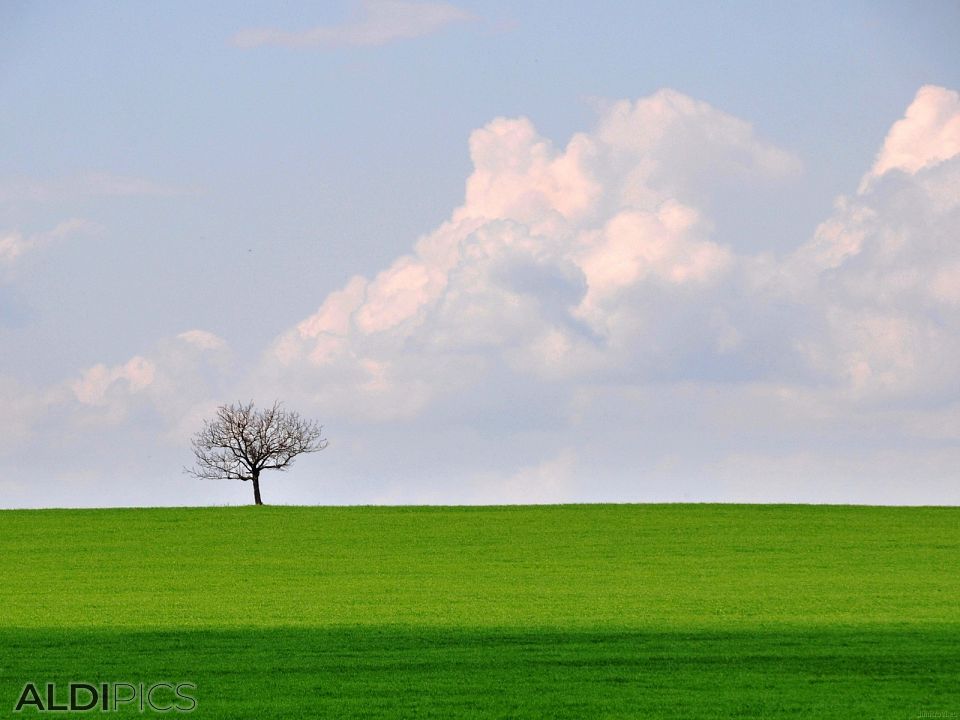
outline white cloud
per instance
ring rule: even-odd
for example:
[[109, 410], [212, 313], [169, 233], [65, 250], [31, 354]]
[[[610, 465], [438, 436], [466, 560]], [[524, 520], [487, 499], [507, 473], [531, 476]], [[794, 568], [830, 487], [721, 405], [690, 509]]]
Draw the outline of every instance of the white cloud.
[[23, 237], [21, 233], [15, 231], [0, 236], [0, 263], [10, 265], [21, 255], [32, 246]]
[[243, 48], [252, 48], [272, 45], [296, 48], [308, 47], [331, 48], [350, 46], [380, 46], [397, 40], [412, 39], [434, 33], [452, 24], [476, 19], [471, 13], [448, 3], [440, 2], [410, 2], [403, 0], [366, 0], [359, 5], [360, 10], [353, 19], [340, 25], [320, 26], [303, 31], [286, 31], [269, 28], [251, 28], [240, 31], [232, 39], [233, 45]]
[[[708, 213], [711, 189], [730, 183], [778, 183], [800, 170], [799, 160], [756, 137], [751, 125], [673, 91], [662, 91], [646, 99], [607, 105], [594, 131], [575, 134], [564, 147], [555, 147], [526, 119], [497, 119], [471, 135], [472, 171], [463, 204], [438, 228], [372, 280], [356, 276], [341, 290], [330, 294], [317, 312], [277, 339], [260, 372], [275, 392], [344, 419], [406, 424], [436, 433], [442, 416], [469, 425], [486, 422], [493, 407], [506, 418], [516, 416], [509, 396], [523, 385], [538, 399], [523, 409], [538, 423], [569, 424], [584, 416], [608, 430], [613, 419], [594, 410], [572, 411], [598, 387], [619, 388], [626, 399], [634, 388], [661, 387], [660, 407], [677, 404], [687, 416], [713, 396], [712, 425], [686, 419], [668, 430], [629, 414], [636, 401], [623, 400], [624, 424], [638, 433], [667, 433], [700, 461], [687, 461], [684, 472], [728, 480], [734, 466], [756, 470], [764, 462], [792, 456], [798, 469], [827, 463], [837, 475], [870, 462], [821, 458], [824, 440], [817, 429], [855, 421], [907, 439], [932, 404], [959, 401], [960, 319], [958, 315], [960, 167], [947, 142], [922, 139], [924, 161], [902, 173], [884, 172], [854, 196], [838, 199], [835, 211], [803, 246], [783, 257], [743, 254], [716, 241]], [[924, 87], [909, 110], [939, 98], [936, 122], [920, 124], [941, 140], [954, 122], [948, 92]], [[724, 447], [725, 425], [741, 427], [741, 448]], [[611, 453], [624, 464], [634, 451], [626, 442]], [[505, 428], [489, 432], [502, 443], [515, 421], [505, 419]], [[597, 461], [597, 454], [586, 448], [578, 468]], [[527, 459], [519, 467], [529, 474], [542, 463]], [[801, 451], [778, 446], [809, 442]], [[713, 451], [701, 442], [712, 434]]]
[[23, 255], [44, 247], [52, 243], [78, 235], [98, 233], [99, 228], [96, 224], [81, 218], [73, 218], [60, 223], [50, 230], [26, 236], [18, 231], [11, 231], [0, 235], [0, 268], [13, 266]]
[[[529, 120], [499, 118], [471, 135], [470, 149], [475, 168], [467, 183], [465, 201], [438, 230], [420, 239], [415, 248], [371, 280], [358, 277], [327, 298], [318, 311], [278, 339], [267, 364], [270, 377], [296, 379], [294, 393], [313, 397], [319, 406], [341, 408], [349, 414], [382, 419], [416, 416], [437, 396], [475, 386], [493, 368], [502, 365], [535, 381], [550, 379], [589, 380], [596, 372], [637, 373], [707, 348], [733, 349], [739, 333], [712, 300], [698, 306], [697, 299], [713, 297], [735, 276], [736, 258], [730, 249], [709, 240], [710, 225], [689, 202], [701, 195], [710, 184], [691, 164], [693, 157], [709, 158], [708, 175], [776, 182], [799, 167], [790, 155], [755, 137], [749, 125], [673, 91], [662, 91], [649, 98], [610, 106], [593, 133], [577, 133], [562, 150], [538, 134]], [[691, 326], [682, 334], [651, 312], [658, 305], [674, 308]], [[687, 168], [673, 164], [664, 143], [690, 154]]]
[[226, 344], [225, 340], [210, 332], [198, 329], [195, 329], [178, 334], [177, 338], [193, 345], [203, 350], [219, 350], [225, 348]]
[[665, 195], [675, 195], [684, 199], [701, 198], [717, 183], [734, 182], [740, 184], [756, 176], [783, 177], [798, 173], [803, 166], [796, 156], [757, 137], [751, 124], [674, 90], [665, 89], [636, 102], [622, 101], [609, 105], [595, 134], [602, 145], [611, 150], [607, 162], [612, 166], [620, 165], [624, 176], [619, 189], [619, 200], [632, 205], [660, 201]]
[[840, 198], [833, 216], [819, 226], [812, 240], [797, 251], [786, 266], [800, 295], [795, 299], [818, 311], [820, 332], [803, 338], [803, 348], [816, 367], [837, 383], [838, 390], [861, 400], [912, 404], [959, 397], [957, 381], [960, 364], [960, 314], [958, 310], [960, 279], [960, 143], [960, 102], [956, 93], [928, 86], [921, 89], [903, 119], [893, 125], [872, 172], [855, 196]]
[[876, 179], [893, 170], [912, 174], [960, 154], [960, 93], [928, 84], [920, 89], [906, 112], [905, 117], [895, 123], [889, 132], [871, 170], [863, 179], [860, 186], [860, 193], [865, 192]]
[[[749, 124], [671, 90], [605, 107], [593, 131], [577, 133], [562, 147], [541, 136], [529, 120], [499, 118], [471, 134], [473, 168], [461, 207], [376, 276], [356, 276], [324, 298], [316, 312], [279, 335], [254, 370], [242, 376], [226, 342], [204, 330], [189, 330], [124, 363], [92, 367], [77, 378], [61, 408], [93, 423], [151, 415], [163, 439], [180, 445], [219, 401], [278, 397], [327, 423], [336, 438], [341, 474], [368, 485], [343, 499], [490, 502], [577, 500], [753, 500], [951, 502], [958, 494], [948, 486], [960, 414], [960, 153], [951, 149], [949, 131], [960, 114], [947, 90], [924, 87], [885, 143], [869, 181], [849, 197], [838, 198], [833, 212], [792, 253], [750, 255], [718, 241], [710, 216], [714, 193], [727, 186], [775, 188], [801, 168], [796, 158], [759, 138]], [[308, 487], [297, 499], [310, 503], [321, 492]]]
[[164, 433], [181, 442], [188, 434], [187, 427], [197, 428], [199, 413], [208, 411], [224, 400], [222, 393], [226, 385], [235, 381], [232, 353], [223, 339], [208, 331], [193, 329], [161, 341], [146, 354], [135, 356], [117, 365], [98, 364], [84, 370], [78, 378], [66, 384], [74, 403], [69, 403], [66, 396], [61, 399], [60, 407], [67, 415], [86, 425], [116, 425], [134, 413], [147, 413], [164, 428]]
[[122, 386], [131, 393], [138, 393], [153, 383], [156, 371], [155, 365], [150, 361], [140, 356], [135, 356], [124, 364], [111, 367], [101, 364], [96, 365], [84, 371], [80, 378], [70, 385], [79, 403], [90, 405], [102, 405], [106, 403], [108, 391], [117, 386]]

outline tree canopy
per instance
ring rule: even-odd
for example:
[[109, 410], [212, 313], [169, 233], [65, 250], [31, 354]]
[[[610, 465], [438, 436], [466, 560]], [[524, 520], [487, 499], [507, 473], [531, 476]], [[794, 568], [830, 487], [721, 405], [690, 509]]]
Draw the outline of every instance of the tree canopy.
[[229, 479], [253, 482], [256, 505], [262, 504], [259, 486], [259, 474], [265, 470], [285, 470], [291, 466], [298, 455], [323, 450], [327, 445], [327, 440], [322, 438], [322, 426], [311, 420], [304, 419], [297, 413], [284, 409], [281, 402], [275, 401], [271, 407], [259, 409], [251, 402], [223, 405], [218, 408], [214, 419], [205, 421], [202, 429], [196, 433], [191, 442], [196, 464], [187, 473], [202, 479]]

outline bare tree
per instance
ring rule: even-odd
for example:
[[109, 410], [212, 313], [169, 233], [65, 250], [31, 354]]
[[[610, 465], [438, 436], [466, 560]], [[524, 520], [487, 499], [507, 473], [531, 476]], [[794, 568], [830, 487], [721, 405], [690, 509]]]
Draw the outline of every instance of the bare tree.
[[252, 402], [224, 405], [218, 408], [215, 419], [204, 422], [204, 426], [191, 440], [197, 466], [191, 469], [184, 468], [186, 473], [202, 479], [232, 479], [252, 482], [256, 505], [262, 505], [259, 484], [260, 473], [264, 470], [285, 470], [292, 465], [297, 455], [323, 450], [328, 442], [321, 437], [322, 427], [314, 422], [302, 419], [297, 413], [284, 410], [278, 400], [270, 408], [257, 410]]

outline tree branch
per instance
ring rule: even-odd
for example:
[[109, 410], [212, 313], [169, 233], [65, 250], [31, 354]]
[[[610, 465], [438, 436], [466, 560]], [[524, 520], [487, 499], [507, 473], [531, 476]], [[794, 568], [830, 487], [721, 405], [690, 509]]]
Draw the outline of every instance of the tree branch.
[[213, 421], [204, 421], [202, 429], [192, 438], [191, 445], [196, 461], [194, 468], [184, 468], [184, 472], [199, 479], [228, 479], [246, 481], [251, 480], [263, 470], [287, 470], [299, 455], [319, 451], [327, 447], [327, 440], [322, 437], [322, 426], [312, 421], [303, 419], [298, 413], [285, 410], [278, 400], [270, 407], [258, 411], [251, 402], [219, 406]]

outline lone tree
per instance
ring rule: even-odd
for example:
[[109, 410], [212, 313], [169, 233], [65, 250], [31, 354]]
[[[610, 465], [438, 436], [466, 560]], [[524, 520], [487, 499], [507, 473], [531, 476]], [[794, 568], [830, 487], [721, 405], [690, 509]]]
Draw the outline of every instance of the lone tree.
[[285, 470], [292, 465], [297, 455], [323, 450], [328, 442], [321, 437], [322, 427], [315, 422], [302, 419], [298, 413], [284, 410], [278, 400], [270, 408], [256, 409], [252, 401], [246, 404], [219, 406], [214, 421], [204, 421], [204, 427], [192, 438], [192, 446], [197, 466], [184, 472], [201, 479], [230, 479], [252, 481], [256, 505], [262, 505], [259, 484], [260, 473], [264, 470]]

